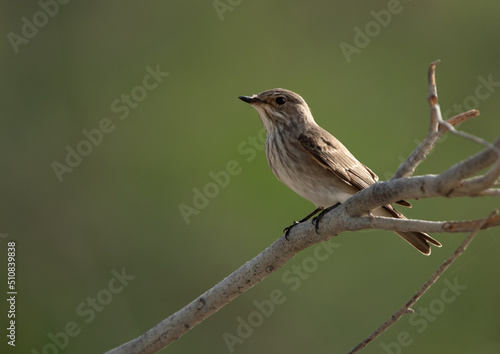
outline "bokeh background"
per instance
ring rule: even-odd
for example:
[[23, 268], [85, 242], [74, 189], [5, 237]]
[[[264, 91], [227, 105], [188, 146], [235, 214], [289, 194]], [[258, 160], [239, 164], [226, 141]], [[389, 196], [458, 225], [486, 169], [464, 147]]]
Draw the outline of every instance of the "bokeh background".
[[[55, 7], [53, 2], [3, 1], [0, 6], [1, 60], [0, 100], [1, 202], [0, 218], [1, 290], [6, 294], [6, 256], [8, 240], [17, 243], [17, 347], [8, 346], [4, 330], [0, 351], [23, 353], [101, 353], [136, 337], [207, 290], [278, 238], [284, 226], [310, 212], [314, 207], [276, 180], [268, 168], [258, 138], [262, 126], [256, 111], [236, 98], [278, 86], [299, 92], [311, 106], [317, 122], [335, 135], [360, 159], [386, 180], [425, 135], [428, 126], [427, 71], [430, 61], [443, 59], [437, 70], [439, 100], [448, 119], [457, 111], [479, 107], [482, 115], [460, 128], [492, 141], [500, 132], [500, 29], [498, 1], [376, 1], [365, 2], [337, 1], [72, 1]], [[343, 234], [334, 239], [337, 249], [314, 268], [315, 246], [299, 254], [281, 269], [170, 345], [164, 353], [306, 353], [342, 353], [354, 346], [396, 311], [453, 251], [464, 238], [464, 234], [433, 235], [445, 245], [425, 258], [390, 232], [369, 231]], [[419, 316], [404, 318], [365, 349], [365, 353], [500, 353], [499, 228], [481, 232], [466, 252], [414, 307]], [[498, 199], [440, 199], [412, 201], [414, 209], [404, 211], [408, 217], [437, 220], [482, 218], [499, 205]], [[482, 148], [469, 142], [448, 135], [416, 173], [438, 173]], [[287, 298], [245, 338], [229, 347], [222, 336], [227, 333], [237, 336], [238, 317], [246, 320], [276, 288]], [[86, 149], [84, 130], [98, 129], [102, 121], [115, 127], [59, 180], [54, 170], [54, 161], [66, 165], [67, 147]], [[182, 216], [180, 205], [193, 206], [194, 189], [202, 190], [233, 160], [240, 168], [194, 215]], [[293, 292], [286, 278], [294, 268], [305, 265], [310, 269]], [[148, 67], [164, 73], [154, 90], [141, 89]], [[371, 35], [354, 54], [345, 55], [340, 46], [355, 46], [356, 28]], [[129, 278], [122, 287], [110, 280], [124, 269]], [[398, 10], [378, 26], [372, 22], [389, 8]], [[1, 328], [7, 326], [7, 301], [1, 301]], [[60, 334], [68, 326], [79, 333], [65, 342]], [[41, 26], [24, 30], [31, 38], [19, 39], [26, 23], [34, 20]], [[126, 95], [135, 94], [125, 115]], [[41, 2], [52, 15], [43, 17]], [[453, 290], [445, 290], [450, 283], [461, 285]], [[60, 338], [59, 349], [49, 337]]]

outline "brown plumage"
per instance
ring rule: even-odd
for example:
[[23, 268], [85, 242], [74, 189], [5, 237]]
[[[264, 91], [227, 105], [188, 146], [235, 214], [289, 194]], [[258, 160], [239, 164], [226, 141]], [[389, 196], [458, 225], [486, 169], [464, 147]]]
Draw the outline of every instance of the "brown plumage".
[[[238, 98], [250, 104], [257, 110], [266, 130], [266, 155], [269, 166], [277, 178], [297, 193], [317, 206], [316, 212], [336, 204], [344, 202], [355, 193], [370, 186], [378, 180], [378, 176], [369, 168], [357, 160], [342, 143], [316, 123], [307, 104], [300, 95], [284, 89], [272, 89], [253, 96], [242, 96]], [[430, 244], [440, 247], [440, 243], [425, 233], [417, 232], [396, 232], [400, 236], [421, 252], [427, 255], [431, 253]], [[373, 215], [405, 219], [404, 215], [390, 205], [386, 205], [373, 211]], [[407, 202], [402, 200], [396, 203], [406, 206], [412, 206]], [[306, 221], [314, 212], [300, 221]]]

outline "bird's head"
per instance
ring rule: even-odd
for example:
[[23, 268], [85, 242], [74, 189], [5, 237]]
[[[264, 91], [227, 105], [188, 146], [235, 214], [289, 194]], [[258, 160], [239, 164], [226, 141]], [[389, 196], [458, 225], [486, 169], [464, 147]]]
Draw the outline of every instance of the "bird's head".
[[284, 129], [290, 127], [296, 127], [301, 128], [311, 123], [315, 124], [312, 114], [307, 104], [301, 96], [289, 90], [278, 88], [264, 91], [256, 95], [250, 96], [239, 96], [240, 99], [250, 104], [257, 110], [267, 132], [272, 134], [275, 130]]

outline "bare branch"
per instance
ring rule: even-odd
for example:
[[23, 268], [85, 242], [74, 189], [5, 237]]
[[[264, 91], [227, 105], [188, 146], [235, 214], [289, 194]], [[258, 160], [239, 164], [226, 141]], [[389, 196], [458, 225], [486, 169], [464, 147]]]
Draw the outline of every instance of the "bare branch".
[[[436, 65], [440, 63], [442, 61], [438, 59], [438, 60], [435, 61], [431, 63], [428, 72], [428, 93], [427, 97], [429, 101], [429, 103], [431, 107], [437, 104], [437, 89], [435, 75], [435, 71]], [[437, 127], [437, 122], [436, 124], [436, 129]]]
[[471, 134], [456, 130], [454, 126], [477, 115], [479, 112], [474, 110], [466, 112], [447, 121], [443, 121], [440, 108], [437, 97], [437, 91], [435, 75], [435, 67], [440, 61], [433, 62], [430, 66], [428, 76], [428, 98], [431, 109], [431, 116], [428, 134], [426, 138], [405, 162], [404, 162], [396, 172], [393, 178], [397, 178], [406, 177], [412, 175], [419, 163], [424, 159], [441, 136], [448, 130], [455, 135], [462, 137], [489, 148], [497, 154], [497, 161], [487, 174], [481, 177], [468, 180], [463, 182], [458, 188], [460, 193], [478, 193], [485, 189], [485, 186], [490, 186], [497, 180], [500, 173], [500, 150], [497, 146]]
[[[437, 197], [458, 197], [469, 196], [466, 190], [460, 187], [463, 183], [464, 179], [477, 172], [478, 166], [483, 166], [495, 162], [496, 154], [488, 149], [453, 166], [439, 175], [429, 175], [407, 178], [395, 179], [385, 182], [378, 182], [371, 186], [355, 194], [338, 208], [346, 208], [348, 215], [356, 217], [363, 216], [380, 206], [394, 203], [399, 200], [406, 199], [417, 199]], [[477, 196], [481, 191], [490, 189], [493, 183], [489, 183], [491, 180], [496, 181], [500, 176], [500, 172], [496, 169], [491, 169], [494, 173], [487, 179], [478, 179], [475, 187], [470, 196]], [[455, 189], [459, 192], [455, 194]]]
[[[451, 118], [446, 121], [445, 122], [455, 127], [472, 118], [476, 118], [480, 114], [478, 110], [471, 110], [457, 115]], [[442, 134], [448, 131], [447, 125], [440, 125], [439, 128], [439, 132]]]
[[451, 118], [443, 122], [441, 111], [438, 102], [437, 89], [435, 75], [435, 66], [440, 63], [440, 59], [430, 64], [428, 75], [428, 99], [431, 109], [431, 114], [428, 132], [426, 137], [405, 161], [399, 166], [392, 179], [402, 178], [412, 176], [419, 164], [425, 159], [442, 135], [451, 128], [479, 115], [479, 111], [475, 110], [471, 110], [460, 114]]
[[439, 123], [445, 126], [447, 130], [451, 131], [452, 133], [456, 135], [472, 141], [476, 143], [484, 146], [493, 150], [500, 156], [500, 149], [499, 149], [492, 144], [486, 141], [485, 140], [468, 133], [456, 130], [452, 125], [447, 122], [443, 121]]
[[[466, 222], [436, 222], [413, 220], [396, 221], [391, 227], [384, 218], [373, 218], [359, 217], [376, 208], [403, 199], [415, 199], [442, 196], [450, 196], [451, 190], [474, 171], [477, 166], [495, 162], [496, 154], [490, 148], [480, 153], [450, 168], [439, 175], [431, 175], [391, 180], [387, 182], [379, 182], [357, 193], [337, 208], [325, 215], [321, 222], [320, 233], [316, 235], [314, 225], [307, 223], [297, 225], [288, 236], [289, 242], [282, 236], [265, 250], [185, 307], [164, 320], [136, 339], [110, 351], [109, 353], [154, 353], [163, 348], [202, 321], [281, 267], [297, 253], [313, 244], [326, 241], [344, 231], [378, 227], [391, 230], [413, 230], [418, 227], [423, 231], [442, 232], [461, 232], [472, 229], [478, 225], [478, 221]], [[499, 225], [499, 218], [490, 217], [479, 228]], [[451, 180], [451, 189], [446, 183]]]
[[498, 215], [487, 220], [486, 224], [483, 219], [468, 221], [432, 221], [408, 219], [400, 219], [385, 217], [366, 217], [356, 218], [356, 228], [351, 229], [350, 231], [355, 231], [363, 229], [377, 229], [406, 232], [411, 231], [418, 231], [428, 233], [455, 233], [470, 232], [476, 229], [478, 224], [482, 225], [481, 229], [487, 229], [496, 226], [500, 226], [500, 216]]
[[[470, 193], [471, 195], [480, 193], [482, 190], [486, 190], [496, 183], [500, 175], [500, 159], [497, 152], [500, 145], [500, 138], [493, 143], [495, 150], [490, 148], [479, 153], [457, 164], [446, 171], [439, 176], [440, 182], [443, 189], [449, 189], [448, 197], [462, 196]], [[466, 180], [464, 179], [476, 173], [493, 164], [495, 164], [486, 175], [472, 178]]]
[[427, 156], [439, 139], [442, 134], [439, 134], [439, 120], [437, 116], [441, 117], [441, 114], [437, 99], [437, 90], [435, 76], [435, 68], [438, 63], [440, 63], [440, 60], [431, 63], [428, 73], [428, 100], [431, 107], [431, 118], [427, 136], [404, 162], [399, 167], [392, 178], [393, 179], [408, 177], [412, 175], [417, 167]]
[[302, 231], [299, 237], [294, 237], [291, 243], [282, 236], [261, 253], [228, 276], [219, 283], [180, 310], [165, 319], [137, 338], [109, 351], [108, 353], [155, 353], [177, 339], [196, 325], [210, 316], [281, 267], [297, 253], [311, 245], [317, 243], [312, 225], [308, 224], [309, 228], [306, 232], [301, 224], [295, 229]]
[[462, 254], [481, 228], [482, 228], [487, 224], [492, 222], [491, 220], [497, 213], [497, 211], [491, 213], [488, 217], [477, 223], [475, 228], [468, 236], [465, 240], [457, 249], [441, 266], [429, 279], [412, 297], [403, 307], [394, 314], [374, 332], [355, 347], [348, 352], [348, 354], [353, 354], [358, 352], [382, 333], [389, 327], [400, 319], [404, 314], [412, 312], [411, 307], [437, 280], [445, 270], [447, 270], [452, 263]]
[[473, 197], [494, 196], [500, 196], [500, 189], [492, 188], [490, 188], [479, 193], [474, 195], [475, 194], [470, 195]]
[[[390, 181], [377, 183], [355, 194], [345, 202], [325, 215], [320, 222], [319, 235], [312, 223], [302, 223], [293, 228], [286, 240], [283, 235], [261, 253], [235, 271], [202, 295], [137, 338], [110, 351], [107, 353], [154, 353], [160, 350], [261, 281], [281, 267], [297, 253], [314, 244], [328, 240], [344, 231], [375, 228], [394, 231], [459, 232], [472, 231], [468, 238], [401, 310], [363, 342], [354, 349], [359, 350], [381, 333], [405, 313], [411, 312], [410, 306], [433, 284], [440, 275], [465, 249], [479, 229], [500, 226], [500, 216], [492, 214], [484, 220], [442, 222], [419, 220], [406, 220], [367, 216], [371, 210], [405, 199], [415, 199], [437, 197], [457, 197], [500, 196], [499, 189], [493, 188], [500, 175], [500, 137], [492, 144], [474, 138], [470, 139], [486, 146], [485, 150], [449, 168], [440, 174], [405, 178], [412, 175], [418, 165], [422, 162], [441, 136], [447, 131], [456, 132], [454, 126], [478, 115], [478, 111], [474, 110], [457, 115], [446, 122], [442, 120], [440, 108], [438, 103], [435, 76], [435, 67], [438, 62], [433, 62], [429, 70], [429, 84], [428, 97], [431, 108], [431, 121], [427, 137], [401, 166]], [[479, 176], [474, 175], [492, 165], [485, 175]], [[461, 132], [457, 135], [464, 137], [469, 135]]]

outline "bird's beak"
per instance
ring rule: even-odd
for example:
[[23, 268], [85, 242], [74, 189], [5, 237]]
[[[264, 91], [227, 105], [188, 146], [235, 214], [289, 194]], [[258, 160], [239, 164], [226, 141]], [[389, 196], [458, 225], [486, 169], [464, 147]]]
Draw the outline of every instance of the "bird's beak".
[[261, 101], [255, 96], [249, 97], [251, 96], [239, 96], [238, 98], [247, 103], [251, 104], [260, 103]]

